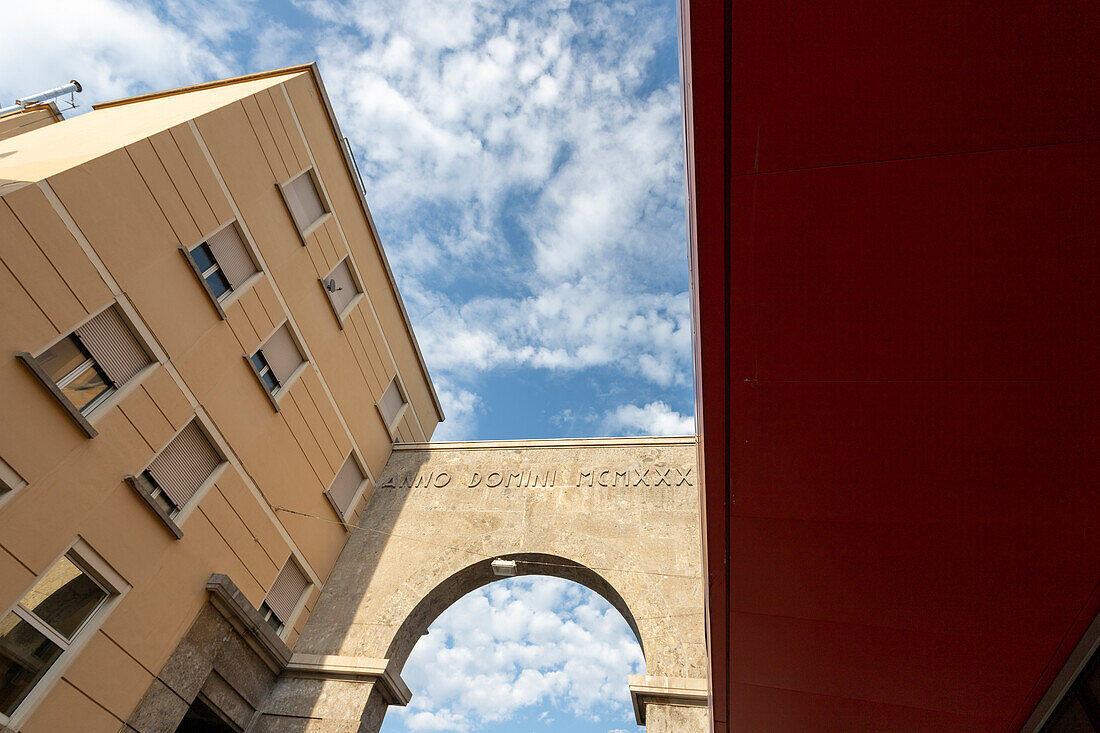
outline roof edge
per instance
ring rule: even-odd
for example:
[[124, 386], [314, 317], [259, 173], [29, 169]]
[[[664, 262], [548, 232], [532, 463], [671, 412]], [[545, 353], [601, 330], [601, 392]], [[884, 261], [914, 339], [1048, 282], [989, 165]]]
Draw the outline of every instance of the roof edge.
[[306, 72], [317, 65], [313, 63], [306, 63], [233, 77], [205, 82], [123, 98], [93, 104], [92, 109], [97, 110], [120, 106], [133, 103], [229, 85], [297, 72]]
[[[299, 68], [310, 70], [327, 114], [354, 190], [362, 208], [397, 304], [411, 342], [421, 371], [440, 422], [445, 421], [445, 415], [433, 381], [429, 372], [403, 300], [364, 193], [358, 186], [355, 166], [343, 141], [344, 137], [340, 128], [328, 95], [320, 74], [318, 64], [314, 62]], [[276, 73], [287, 73], [286, 69]], [[295, 70], [300, 67], [288, 67]]]
[[56, 121], [60, 122], [65, 120], [60, 110], [52, 99], [48, 101], [37, 103], [27, 107], [19, 109], [0, 115], [0, 119], [4, 119], [29, 112], [47, 109], [52, 113]]
[[530, 448], [607, 447], [696, 445], [696, 435], [678, 436], [608, 437], [586, 438], [571, 438], [515, 440], [465, 441], [421, 443], [398, 443], [393, 446], [393, 451], [485, 450]]

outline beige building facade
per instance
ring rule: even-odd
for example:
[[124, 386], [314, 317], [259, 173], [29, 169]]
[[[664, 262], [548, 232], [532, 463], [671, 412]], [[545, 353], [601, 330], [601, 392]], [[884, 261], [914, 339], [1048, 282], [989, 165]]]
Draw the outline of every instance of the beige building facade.
[[548, 575], [574, 580], [603, 595], [627, 620], [642, 645], [647, 673], [627, 680], [639, 724], [654, 732], [708, 729], [698, 493], [694, 438], [431, 444], [432, 433], [444, 417], [373, 223], [350, 150], [339, 130], [315, 65], [306, 65], [106, 103], [66, 121], [47, 105], [0, 117], [0, 389], [5, 398], [0, 426], [0, 733], [231, 731], [377, 732], [388, 707], [410, 700], [400, 673], [414, 644], [443, 609], [480, 585], [514, 575]]
[[[0, 728], [29, 732], [124, 730], [148, 691], [173, 684], [175, 703], [161, 711], [157, 729], [173, 729], [185, 715], [232, 714], [238, 727], [259, 704], [279, 666], [268, 658], [295, 646], [354, 524], [365, 506], [396, 442], [427, 441], [443, 416], [315, 66], [305, 66], [109, 103], [64, 122], [45, 107], [0, 117], [0, 391], [4, 396], [0, 457]], [[233, 648], [199, 679], [172, 680], [167, 664], [191, 631], [203, 625]]]

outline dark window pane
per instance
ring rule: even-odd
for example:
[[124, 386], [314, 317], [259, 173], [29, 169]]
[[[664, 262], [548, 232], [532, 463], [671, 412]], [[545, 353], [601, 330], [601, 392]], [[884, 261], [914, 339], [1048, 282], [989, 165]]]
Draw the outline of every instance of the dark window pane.
[[82, 571], [67, 557], [62, 557], [35, 584], [21, 601], [22, 605], [66, 638], [70, 638], [106, 597], [107, 593]]
[[169, 516], [173, 516], [179, 508], [174, 503], [163, 491], [159, 491], [153, 495], [153, 499], [162, 507]]
[[[257, 371], [261, 373], [260, 377], [263, 382], [269, 391], [273, 392], [279, 386], [279, 382], [271, 370], [262, 350], [255, 353], [251, 358], [252, 362], [255, 366]], [[266, 372], [263, 371], [267, 368]]]
[[204, 243], [190, 251], [191, 256], [200, 272], [204, 272], [217, 263], [216, 262], [208, 245]]
[[9, 717], [61, 653], [62, 649], [14, 613], [9, 613], [0, 623], [0, 712]]
[[42, 354], [37, 359], [38, 363], [53, 380], [57, 382], [70, 373], [78, 366], [89, 358], [86, 352], [81, 348], [73, 337], [69, 336], [56, 344]]
[[209, 274], [205, 279], [211, 291], [216, 298], [220, 298], [225, 293], [229, 291], [231, 287], [227, 279], [220, 269]]
[[283, 624], [275, 614], [266, 601], [261, 604], [259, 611], [260, 613], [276, 633], [280, 633], [283, 628]]
[[137, 485], [147, 493], [152, 495], [159, 487], [149, 470], [145, 470], [139, 475], [134, 477]]
[[82, 411], [96, 399], [109, 390], [110, 386], [105, 376], [99, 368], [93, 364], [88, 367], [71, 381], [60, 389], [77, 409]]
[[277, 380], [270, 370], [261, 375], [262, 380], [269, 390], [273, 392], [279, 385]]

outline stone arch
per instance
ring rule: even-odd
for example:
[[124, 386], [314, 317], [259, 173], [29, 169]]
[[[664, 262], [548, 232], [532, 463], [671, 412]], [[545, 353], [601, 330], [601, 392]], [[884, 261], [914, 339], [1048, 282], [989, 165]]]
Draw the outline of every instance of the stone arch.
[[[419, 601], [394, 635], [386, 656], [401, 670], [416, 643], [439, 616], [464, 596], [502, 578], [493, 574], [491, 567], [492, 557], [471, 564], [445, 579]], [[584, 565], [559, 556], [540, 553], [513, 553], [501, 555], [500, 559], [516, 561], [517, 567], [516, 577], [533, 576], [554, 577], [574, 582], [600, 595], [618, 611], [635, 635], [644, 656], [645, 644], [637, 623], [626, 602], [615, 588], [600, 574]]]
[[293, 658], [265, 703], [255, 731], [377, 732], [388, 704], [406, 705], [411, 694], [399, 676], [412, 648], [433, 620], [460, 597], [496, 579], [489, 566], [493, 558], [516, 559], [518, 574], [560, 577], [577, 582], [602, 596], [624, 616], [642, 646], [647, 674], [630, 680], [637, 719], [651, 731], [702, 731], [706, 729], [706, 656], [703, 617], [699, 497], [695, 479], [694, 439], [607, 439], [601, 440], [397, 445], [326, 584], [295, 647]]

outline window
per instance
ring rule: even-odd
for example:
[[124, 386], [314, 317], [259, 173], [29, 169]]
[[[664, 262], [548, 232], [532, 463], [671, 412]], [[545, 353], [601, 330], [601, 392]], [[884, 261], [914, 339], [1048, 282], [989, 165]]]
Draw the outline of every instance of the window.
[[346, 517], [363, 484], [367, 479], [355, 458], [354, 453], [350, 453], [335, 477], [327, 492], [328, 496], [342, 519]]
[[148, 354], [133, 334], [116, 306], [112, 305], [34, 358], [22, 351], [18, 355], [39, 379], [47, 383], [55, 397], [76, 415], [87, 416], [107, 400], [112, 393], [153, 363]]
[[83, 414], [88, 414], [106, 398], [113, 389], [110, 379], [75, 335], [70, 335], [51, 347], [39, 357], [39, 363], [69, 401]]
[[134, 478], [135, 483], [137, 487], [146, 493], [157, 505], [161, 507], [170, 518], [174, 517], [178, 513], [179, 507], [161, 488], [150, 471], [147, 468]]
[[0, 622], [0, 720], [10, 722], [15, 712], [70, 648], [88, 636], [90, 621], [99, 614], [111, 597], [119, 594], [124, 583], [119, 579], [113, 588], [102, 574], [92, 571], [76, 548], [84, 543], [79, 541], [77, 545], [50, 567]]
[[281, 634], [284, 627], [283, 621], [282, 623], [265, 600], [258, 609], [260, 614], [264, 619], [272, 628], [277, 634]]
[[262, 350], [258, 350], [251, 358], [254, 365], [261, 380], [270, 393], [275, 393], [279, 386], [279, 382], [272, 372]]
[[344, 258], [322, 281], [327, 295], [334, 312], [341, 321], [352, 305], [357, 296], [362, 292], [352, 271], [349, 258]]
[[277, 633], [281, 633], [286, 626], [291, 623], [311, 584], [292, 556], [287, 560], [258, 610]]
[[216, 450], [201, 428], [197, 420], [192, 420], [159, 452], [146, 469], [133, 478], [135, 485], [161, 507], [170, 518], [174, 518], [189, 501], [223, 461], [222, 457]]
[[288, 183], [280, 186], [285, 202], [300, 233], [304, 236], [314, 227], [328, 211], [323, 201], [314, 178], [312, 170], [306, 170], [297, 176]]
[[389, 433], [394, 437], [399, 422], [404, 413], [407, 406], [407, 401], [395, 375], [379, 401], [377, 406]]
[[231, 290], [231, 285], [219, 266], [208, 244], [204, 242], [192, 250], [190, 255], [205, 282], [209, 288], [212, 295], [219, 300]]
[[231, 223], [214, 233], [203, 242], [190, 250], [188, 254], [196, 272], [205, 283], [209, 293], [216, 301], [222, 301], [259, 271], [252, 259], [235, 223]]
[[270, 395], [274, 396], [283, 390], [305, 361], [289, 329], [288, 323], [283, 323], [249, 359], [258, 377]]

